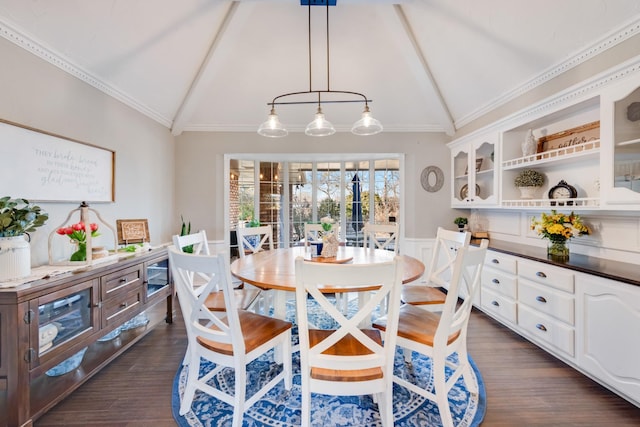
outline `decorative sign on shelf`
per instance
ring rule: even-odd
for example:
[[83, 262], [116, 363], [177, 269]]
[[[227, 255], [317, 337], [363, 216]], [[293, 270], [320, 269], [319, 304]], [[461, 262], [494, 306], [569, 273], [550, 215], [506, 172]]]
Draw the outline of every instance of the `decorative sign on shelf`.
[[116, 225], [118, 237], [118, 244], [126, 244], [148, 242], [150, 241], [148, 222], [148, 219], [116, 219]]
[[600, 124], [599, 120], [594, 122], [590, 123], [539, 138], [538, 143], [537, 152], [539, 153], [555, 149], [564, 148], [583, 144], [587, 142], [600, 139]]
[[69, 201], [110, 202], [114, 201], [114, 180], [115, 152], [78, 141], [6, 121], [0, 120], [0, 156], [3, 160], [3, 164], [0, 168], [0, 182], [7, 183], [12, 196], [23, 198], [33, 201]]

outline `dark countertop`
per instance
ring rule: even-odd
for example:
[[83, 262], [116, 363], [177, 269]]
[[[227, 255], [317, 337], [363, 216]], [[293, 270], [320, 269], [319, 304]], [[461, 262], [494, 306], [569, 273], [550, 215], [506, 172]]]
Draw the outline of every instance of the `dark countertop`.
[[[564, 262], [560, 262], [548, 259], [546, 253], [546, 248], [531, 246], [499, 240], [489, 240], [489, 248], [495, 251], [560, 267], [567, 268], [572, 270], [626, 283], [631, 285], [640, 286], [640, 267], [634, 264], [604, 259], [578, 254], [571, 253], [568, 261]], [[480, 241], [472, 240], [472, 244], [476, 244]]]

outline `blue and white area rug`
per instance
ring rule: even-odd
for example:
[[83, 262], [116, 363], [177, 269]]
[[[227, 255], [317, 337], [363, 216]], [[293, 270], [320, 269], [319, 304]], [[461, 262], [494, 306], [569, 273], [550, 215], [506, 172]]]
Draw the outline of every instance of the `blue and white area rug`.
[[[301, 425], [299, 351], [293, 355], [293, 388], [287, 392], [282, 381], [250, 408], [246, 409], [242, 427], [292, 427]], [[311, 425], [326, 427], [373, 427], [381, 425], [377, 406], [370, 396], [333, 396], [312, 394]], [[179, 415], [180, 400], [186, 384], [188, 366], [179, 368], [174, 381], [172, 396], [172, 410], [179, 427], [225, 427], [231, 425], [233, 410], [231, 406], [200, 391], [196, 392], [191, 411], [184, 416]], [[436, 403], [394, 384], [394, 427], [442, 426]], [[455, 425], [459, 427], [477, 427], [482, 422], [486, 408], [486, 397], [484, 384], [474, 362], [470, 360], [479, 391], [478, 395], [471, 395], [460, 378], [449, 393], [450, 406]], [[403, 355], [399, 349], [395, 359], [395, 372], [428, 389], [433, 390], [433, 378], [431, 372], [431, 359], [413, 352], [412, 364], [405, 364]], [[249, 364], [247, 378], [248, 387], [247, 396], [251, 396], [260, 384], [266, 383], [279, 372], [279, 367], [271, 362], [274, 355], [270, 352]], [[233, 369], [226, 369], [211, 380], [213, 386], [233, 390], [234, 385]], [[201, 372], [207, 372], [213, 368], [213, 364], [207, 362], [201, 364]]]

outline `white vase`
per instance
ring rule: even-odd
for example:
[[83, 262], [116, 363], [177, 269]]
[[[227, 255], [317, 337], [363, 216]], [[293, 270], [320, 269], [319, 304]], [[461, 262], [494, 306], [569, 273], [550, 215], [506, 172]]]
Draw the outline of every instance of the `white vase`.
[[529, 129], [525, 138], [522, 144], [522, 151], [523, 157], [530, 156], [536, 154], [537, 150], [537, 141], [533, 134], [532, 130]]
[[536, 199], [538, 194], [538, 189], [539, 191], [540, 187], [536, 187], [530, 186], [528, 187], [519, 187], [519, 188], [521, 195], [521, 199]]
[[5, 281], [23, 278], [31, 275], [31, 258], [30, 245], [23, 235], [10, 237], [0, 237], [0, 281]]

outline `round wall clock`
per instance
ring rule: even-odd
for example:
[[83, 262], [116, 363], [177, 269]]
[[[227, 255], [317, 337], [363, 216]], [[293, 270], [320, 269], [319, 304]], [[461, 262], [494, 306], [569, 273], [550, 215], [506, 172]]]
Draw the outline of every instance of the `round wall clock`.
[[439, 167], [435, 166], [428, 166], [422, 171], [420, 180], [422, 186], [426, 191], [431, 192], [435, 192], [439, 191], [442, 187], [444, 183], [444, 176], [443, 172]]
[[[577, 197], [577, 192], [576, 188], [572, 186], [562, 179], [558, 184], [554, 186], [549, 190], [548, 197], [551, 201], [551, 206], [556, 206], [556, 200], [563, 200], [575, 198]], [[569, 206], [573, 205], [573, 201], [568, 200], [565, 205]], [[558, 205], [563, 206], [565, 203], [558, 201]]]

